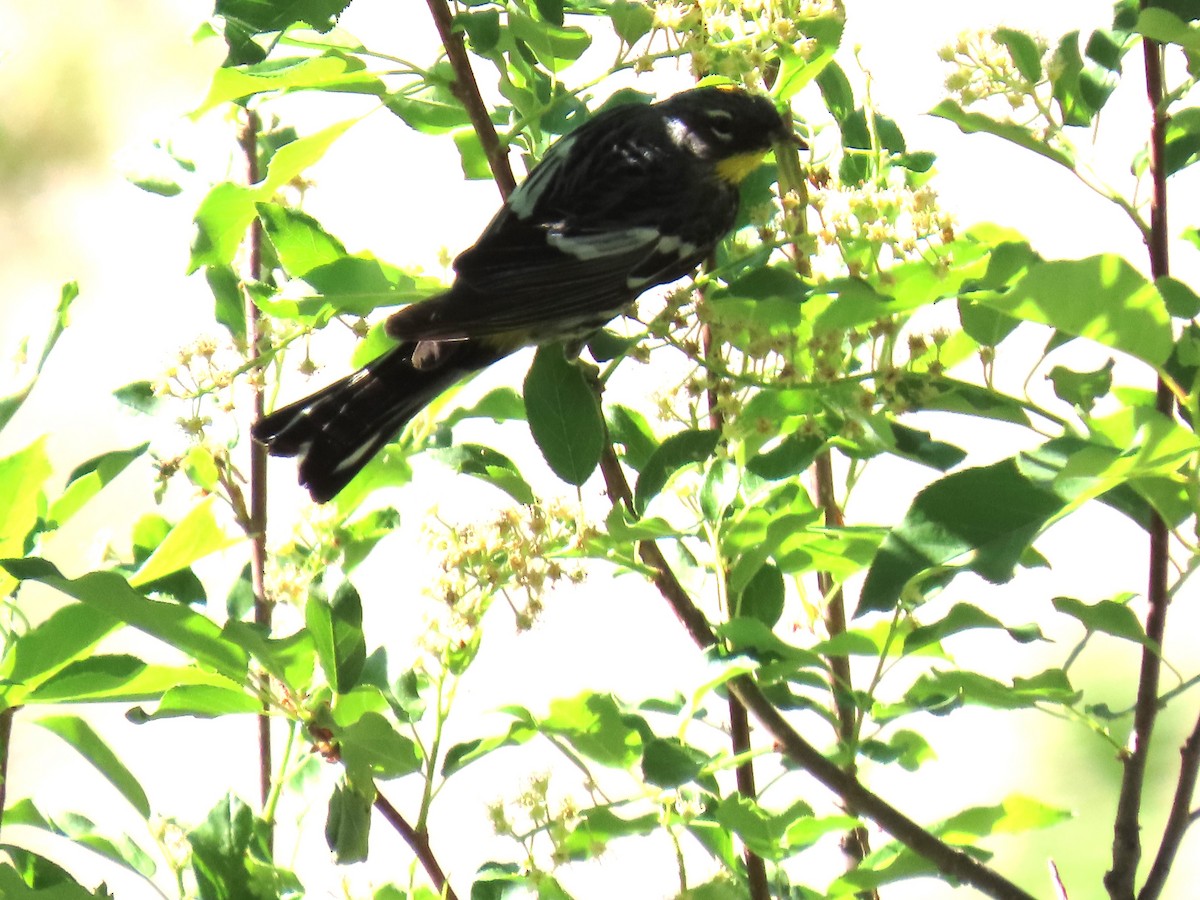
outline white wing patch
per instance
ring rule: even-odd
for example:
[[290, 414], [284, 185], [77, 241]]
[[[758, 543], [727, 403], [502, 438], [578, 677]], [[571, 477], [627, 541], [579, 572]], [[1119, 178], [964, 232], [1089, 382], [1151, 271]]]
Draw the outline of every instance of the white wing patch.
[[567, 235], [552, 231], [547, 234], [547, 243], [552, 247], [574, 258], [587, 261], [617, 256], [642, 249], [652, 252], [656, 239], [660, 247], [664, 240], [675, 240], [678, 244], [678, 239], [661, 237], [657, 229], [650, 227], [637, 227], [616, 231], [600, 232], [577, 235]]
[[512, 193], [507, 200], [508, 207], [519, 219], [524, 220], [531, 215], [547, 186], [555, 179], [558, 169], [564, 164], [576, 137], [572, 134], [560, 139], [554, 146], [552, 152], [546, 155], [533, 171]]

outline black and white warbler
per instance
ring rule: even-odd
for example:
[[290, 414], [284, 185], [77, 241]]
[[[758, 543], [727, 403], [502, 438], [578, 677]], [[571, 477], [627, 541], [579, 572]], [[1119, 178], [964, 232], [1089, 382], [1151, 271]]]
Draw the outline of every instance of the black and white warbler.
[[773, 143], [797, 140], [770, 99], [728, 86], [692, 88], [651, 105], [621, 105], [604, 111], [554, 143], [474, 243], [453, 262], [456, 280], [445, 293], [399, 310], [385, 322], [386, 333], [399, 343], [357, 372], [256, 422], [252, 434], [275, 456], [299, 456], [299, 479], [318, 503], [329, 500], [428, 403], [455, 382], [527, 345], [579, 341], [625, 310], [647, 288], [677, 280], [693, 271], [735, 224], [741, 180], [757, 167]]

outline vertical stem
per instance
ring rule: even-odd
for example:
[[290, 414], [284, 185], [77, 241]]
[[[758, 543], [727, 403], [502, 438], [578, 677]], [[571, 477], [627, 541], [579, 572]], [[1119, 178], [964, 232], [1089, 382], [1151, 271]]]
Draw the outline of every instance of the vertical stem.
[[2, 823], [4, 813], [6, 809], [7, 793], [7, 770], [10, 754], [10, 744], [13, 721], [17, 707], [7, 707], [0, 715], [0, 823]]
[[456, 77], [452, 89], [456, 96], [464, 105], [473, 127], [483, 146], [491, 171], [502, 196], [506, 198], [517, 186], [508, 160], [507, 150], [500, 142], [480, 93], [465, 47], [461, 33], [454, 31], [451, 11], [444, 0], [427, 0], [427, 4]]
[[[854, 777], [857, 772], [854, 751], [857, 741], [858, 724], [849, 659], [843, 655], [830, 655], [828, 659], [831, 674], [830, 685], [837, 717], [837, 731], [839, 742], [846, 755], [845, 772]], [[814, 460], [813, 473], [818, 502], [823, 512], [826, 527], [837, 528], [844, 526], [844, 516], [836, 497], [834, 476], [830, 452], [824, 451]], [[847, 631], [844, 591], [836, 583], [831, 573], [818, 571], [817, 579], [820, 592], [825, 601], [825, 625], [831, 639]], [[851, 868], [862, 862], [870, 852], [869, 833], [865, 827], [858, 827], [846, 833], [842, 838], [841, 847]], [[878, 898], [877, 890], [862, 891], [858, 896], [866, 898]], [[847, 805], [846, 812], [857, 816], [858, 811]]]
[[[731, 693], [728, 698], [731, 747], [735, 756], [748, 754], [751, 748], [749, 719], [747, 711]], [[770, 900], [770, 888], [764, 860], [747, 847], [743, 848], [743, 856], [746, 867], [750, 900]], [[757, 792], [753, 761], [748, 757], [736, 767], [735, 776], [738, 793], [747, 799], [756, 800]], [[715, 389], [709, 387], [706, 397], [707, 401], [709, 426], [719, 433], [724, 424]], [[700, 338], [703, 353], [706, 360], [712, 351], [713, 339], [710, 327], [706, 322], [701, 328]]]
[[446, 900], [458, 900], [430, 846], [427, 833], [423, 830], [414, 829], [392, 804], [381, 793], [377, 793], [374, 806], [384, 818], [400, 835], [417, 857], [438, 895]]
[[[1141, 851], [1139, 818], [1151, 739], [1158, 711], [1158, 693], [1161, 664], [1160, 656], [1169, 602], [1169, 528], [1156, 512], [1150, 521], [1147, 599], [1149, 607], [1146, 623], [1146, 632], [1149, 642], [1142, 652], [1133, 728], [1127, 753], [1114, 823], [1113, 865], [1103, 880], [1112, 900], [1131, 900]], [[1164, 163], [1166, 120], [1161, 106], [1164, 96], [1161, 44], [1143, 37], [1147, 99], [1152, 113], [1149, 154], [1153, 190], [1150, 205], [1150, 231], [1146, 238], [1152, 276], [1157, 279], [1169, 274], [1166, 177]], [[1173, 399], [1170, 391], [1160, 376], [1156, 389], [1156, 410], [1166, 416], [1173, 415]]]
[[[265, 593], [267, 497], [267, 448], [256, 441], [249, 441], [249, 488], [250, 496], [248, 529], [251, 543], [250, 573], [254, 604], [254, 621], [266, 631], [270, 631], [272, 620], [272, 605]], [[271, 797], [272, 765], [270, 722], [266, 703], [257, 721], [260, 797], [264, 808]], [[246, 176], [248, 185], [260, 181], [258, 154], [259, 117], [255, 111], [247, 110], [246, 122], [240, 136], [241, 147], [246, 160]], [[246, 279], [258, 282], [262, 277], [262, 224], [255, 218], [250, 225], [247, 237]], [[252, 357], [258, 355], [264, 339], [261, 311], [250, 300], [247, 291], [246, 314], [249, 351]], [[253, 420], [258, 421], [265, 414], [265, 388], [262, 378], [253, 379]]]

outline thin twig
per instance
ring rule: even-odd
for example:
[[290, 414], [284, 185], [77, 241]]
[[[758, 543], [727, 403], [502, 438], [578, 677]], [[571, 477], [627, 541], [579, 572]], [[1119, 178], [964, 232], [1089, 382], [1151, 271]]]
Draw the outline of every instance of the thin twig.
[[[1152, 512], [1149, 528], [1149, 544], [1146, 635], [1149, 640], [1142, 653], [1131, 743], [1126, 756], [1114, 823], [1112, 869], [1104, 876], [1104, 884], [1112, 900], [1131, 900], [1135, 895], [1135, 878], [1142, 851], [1139, 818], [1152, 735], [1160, 704], [1158, 695], [1162, 648], [1169, 602], [1169, 528], [1157, 512]], [[1163, 97], [1162, 46], [1143, 36], [1147, 98], [1151, 109], [1150, 168], [1153, 191], [1150, 206], [1150, 232], [1146, 240], [1152, 276], [1156, 279], [1169, 275], [1166, 175], [1164, 163], [1166, 121], [1161, 106]], [[1156, 391], [1156, 410], [1166, 416], [1172, 416], [1174, 402], [1168, 384], [1159, 376]]]
[[455, 73], [455, 81], [451, 88], [456, 96], [464, 105], [476, 134], [480, 140], [494, 178], [502, 196], [506, 197], [515, 189], [516, 185], [505, 146], [501, 143], [493, 125], [486, 105], [482, 99], [461, 34], [454, 31], [452, 15], [445, 0], [426, 0], [448, 58]]
[[[796, 732], [749, 676], [740, 676], [729, 683], [730, 691], [746, 709], [774, 738], [781, 752], [837, 795], [848, 806], [873, 821], [907, 847], [933, 863], [940, 872], [1000, 900], [1034, 900], [1031, 895], [967, 854], [945, 843], [862, 785], [855, 776], [842, 770]], [[650, 570], [651, 580], [695, 642], [702, 648], [712, 647], [718, 640], [707, 620], [679, 582], [655, 541], [643, 541], [638, 544], [638, 555]], [[601, 458], [601, 470], [610, 500], [632, 507], [632, 492], [612, 446], [608, 443]]]
[[[858, 723], [849, 658], [844, 655], [829, 655], [830, 683], [836, 712], [838, 738], [848, 757], [844, 768], [853, 777], [857, 772], [854, 753], [858, 731]], [[831, 455], [827, 449], [814, 460], [813, 473], [818, 503], [823, 511], [825, 526], [829, 528], [844, 527], [844, 516], [835, 494]], [[825, 623], [830, 639], [845, 634], [847, 627], [844, 592], [830, 572], [817, 572], [817, 579], [822, 598], [826, 598]], [[870, 854], [870, 839], [867, 827], [861, 826], [844, 833], [840, 845], [851, 869], [860, 864]], [[858, 896], [864, 900], [878, 900], [878, 892], [874, 889], [861, 891]], [[857, 810], [847, 805], [846, 812], [857, 817]]]
[[1138, 900], [1156, 900], [1161, 894], [1186, 831], [1195, 819], [1195, 813], [1189, 811], [1200, 770], [1200, 717], [1193, 730], [1181, 748], [1180, 771], [1173, 800], [1156, 857], [1144, 884], [1138, 895]]
[[[267, 501], [267, 449], [257, 441], [249, 441], [249, 482], [250, 502], [246, 524], [251, 544], [250, 570], [255, 623], [269, 633], [272, 620], [272, 605], [266, 596], [265, 585]], [[272, 765], [270, 722], [266, 701], [257, 721], [260, 793], [261, 803], [265, 808], [271, 795]], [[246, 122], [240, 136], [241, 147], [246, 160], [246, 175], [248, 184], [256, 184], [260, 179], [258, 156], [259, 117], [254, 110], [247, 110]], [[246, 278], [256, 283], [262, 279], [262, 226], [257, 217], [251, 223], [247, 236]], [[250, 355], [257, 356], [264, 341], [261, 312], [246, 293], [246, 316]], [[257, 422], [265, 414], [265, 391], [263, 378], [252, 379], [253, 389], [253, 418]]]
[[414, 829], [392, 804], [382, 794], [377, 791], [374, 806], [401, 836], [412, 850], [425, 871], [438, 895], [446, 900], [458, 900], [433, 852], [425, 832]]
[[7, 774], [10, 751], [11, 734], [14, 717], [18, 707], [12, 706], [0, 711], [0, 824], [2, 824], [3, 817], [6, 810], [7, 790]]
[[[744, 708], [732, 695], [728, 697], [728, 705], [731, 747], [735, 757], [747, 756], [734, 770], [738, 794], [755, 802], [758, 796], [753, 761], [749, 754], [751, 748], [749, 718]], [[765, 861], [748, 846], [743, 847], [743, 857], [746, 866], [750, 900], [770, 900], [770, 890]], [[724, 424], [724, 418], [720, 409], [716, 389], [710, 386], [706, 395], [710, 428], [720, 433]], [[710, 325], [706, 321], [701, 327], [700, 338], [703, 354], [706, 359], [710, 357], [713, 349], [713, 338]], [[735, 610], [730, 609], [728, 614], [733, 615]], [[701, 292], [700, 303], [705, 301]]]

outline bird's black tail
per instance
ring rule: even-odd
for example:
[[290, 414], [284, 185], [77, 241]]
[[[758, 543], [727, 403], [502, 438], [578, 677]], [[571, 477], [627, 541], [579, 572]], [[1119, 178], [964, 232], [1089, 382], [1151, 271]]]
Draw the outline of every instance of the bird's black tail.
[[436, 364], [421, 369], [412, 365], [416, 342], [405, 342], [374, 359], [362, 369], [297, 402], [276, 411], [256, 422], [251, 432], [255, 440], [266, 445], [271, 456], [299, 457], [299, 480], [317, 503], [330, 500], [427, 404], [462, 377], [489, 365], [506, 353], [476, 340], [439, 343]]

